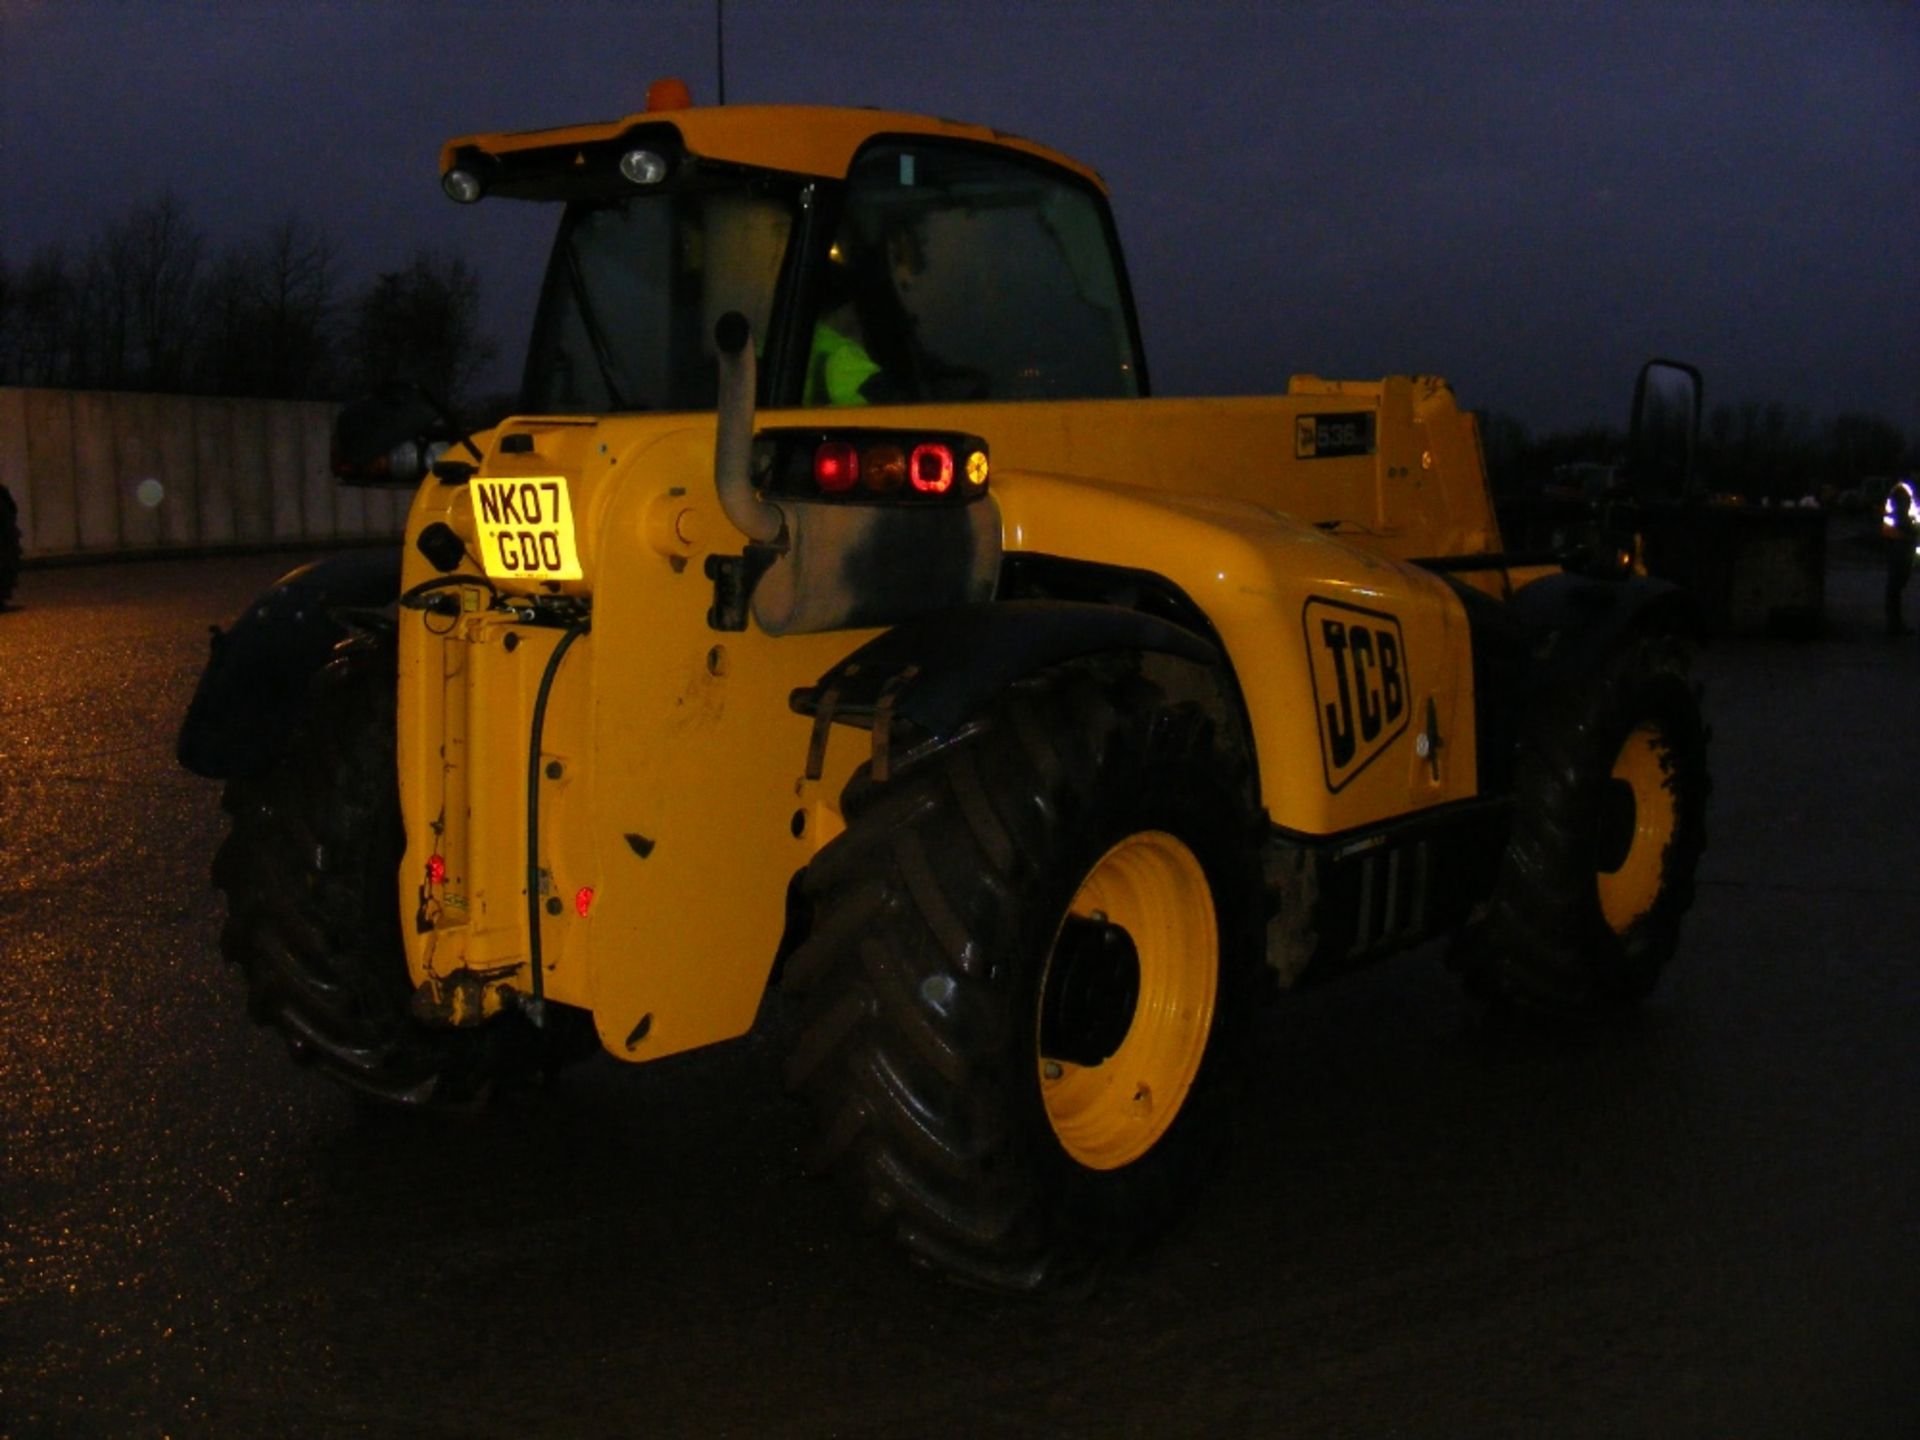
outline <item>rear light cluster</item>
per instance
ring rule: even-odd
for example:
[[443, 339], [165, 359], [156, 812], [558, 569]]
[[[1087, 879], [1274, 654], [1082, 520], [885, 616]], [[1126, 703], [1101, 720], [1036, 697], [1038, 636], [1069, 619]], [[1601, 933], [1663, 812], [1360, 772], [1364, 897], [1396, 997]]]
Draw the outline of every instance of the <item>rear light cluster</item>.
[[881, 442], [862, 448], [847, 440], [824, 440], [814, 449], [813, 480], [822, 492], [838, 494], [862, 487], [874, 495], [887, 495], [910, 485], [913, 490], [927, 494], [946, 494], [954, 484], [955, 466], [951, 447], [936, 442], [918, 444], [909, 452], [893, 442]]
[[756, 438], [756, 482], [768, 492], [791, 498], [812, 498], [853, 502], [966, 503], [987, 490], [989, 465], [985, 442], [972, 435], [886, 430], [767, 430]]

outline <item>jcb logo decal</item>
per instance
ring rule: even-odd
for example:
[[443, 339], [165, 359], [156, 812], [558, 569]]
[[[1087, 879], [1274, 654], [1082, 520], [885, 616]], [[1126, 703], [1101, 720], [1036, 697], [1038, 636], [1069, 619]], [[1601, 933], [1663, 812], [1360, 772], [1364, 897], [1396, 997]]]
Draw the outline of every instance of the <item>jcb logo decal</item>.
[[1315, 693], [1325, 776], [1329, 791], [1338, 792], [1406, 729], [1410, 710], [1410, 676], [1400, 625], [1393, 615], [1322, 599], [1310, 599], [1304, 607], [1304, 627]]

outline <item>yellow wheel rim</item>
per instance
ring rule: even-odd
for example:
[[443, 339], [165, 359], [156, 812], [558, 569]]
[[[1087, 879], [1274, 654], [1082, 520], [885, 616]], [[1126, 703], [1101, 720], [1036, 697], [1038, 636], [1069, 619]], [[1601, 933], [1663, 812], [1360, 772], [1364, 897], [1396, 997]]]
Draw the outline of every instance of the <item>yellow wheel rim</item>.
[[1153, 1148], [1171, 1127], [1198, 1073], [1212, 1025], [1218, 981], [1219, 945], [1214, 900], [1204, 871], [1190, 848], [1169, 833], [1145, 830], [1129, 836], [1107, 852], [1085, 878], [1068, 908], [1042, 980], [1043, 1009], [1064, 982], [1066, 932], [1071, 928], [1102, 927], [1137, 958], [1137, 991], [1129, 1014], [1109, 1015], [1093, 1049], [1110, 1052], [1094, 1063], [1047, 1054], [1048, 1042], [1041, 1036], [1039, 1067], [1042, 1099], [1054, 1133], [1068, 1154], [1087, 1168], [1110, 1171], [1133, 1162]]
[[[1629, 733], [1611, 772], [1620, 811], [1612, 823], [1618, 834], [1601, 842], [1610, 853], [1603, 855], [1596, 878], [1601, 909], [1608, 926], [1622, 935], [1653, 907], [1661, 891], [1666, 853], [1677, 827], [1678, 806], [1667, 782], [1667, 747], [1658, 727], [1644, 722]], [[1630, 815], [1625, 812], [1630, 794]]]

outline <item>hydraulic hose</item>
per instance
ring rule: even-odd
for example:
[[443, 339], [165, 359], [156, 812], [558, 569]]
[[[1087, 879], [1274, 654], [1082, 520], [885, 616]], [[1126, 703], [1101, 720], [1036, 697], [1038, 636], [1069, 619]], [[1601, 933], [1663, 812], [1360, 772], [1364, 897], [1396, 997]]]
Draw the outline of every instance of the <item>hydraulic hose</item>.
[[556, 645], [543, 670], [533, 709], [527, 772], [526, 890], [532, 994], [529, 1012], [535, 1025], [544, 1025], [544, 979], [538, 851], [539, 835], [539, 794], [544, 721], [552, 685], [563, 657], [575, 641], [590, 630], [590, 622], [583, 619], [569, 626]]

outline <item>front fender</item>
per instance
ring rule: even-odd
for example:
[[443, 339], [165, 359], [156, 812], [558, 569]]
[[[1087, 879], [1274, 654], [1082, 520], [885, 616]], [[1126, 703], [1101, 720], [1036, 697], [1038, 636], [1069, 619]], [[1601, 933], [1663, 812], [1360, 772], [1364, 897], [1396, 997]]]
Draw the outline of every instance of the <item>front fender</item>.
[[[1372, 535], [1342, 536], [1296, 517], [1252, 504], [1051, 474], [1003, 470], [999, 498], [1009, 539], [1009, 558], [1029, 554], [1155, 577], [1203, 617], [1244, 707], [1261, 801], [1275, 825], [1300, 835], [1324, 836], [1362, 829], [1422, 809], [1474, 798], [1477, 792], [1467, 626], [1460, 602], [1441, 579], [1365, 546]], [[1391, 676], [1371, 658], [1391, 653]], [[1344, 642], [1365, 631], [1349, 653]]]
[[305, 706], [308, 679], [352, 632], [341, 613], [352, 609], [377, 610], [393, 603], [399, 595], [401, 554], [396, 547], [380, 551], [350, 552], [324, 558], [291, 571], [255, 601], [228, 629], [213, 629], [210, 657], [192, 698], [176, 744], [176, 756], [186, 769], [210, 779], [255, 777], [269, 768]]

